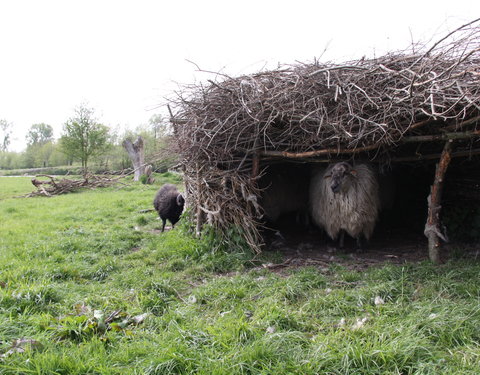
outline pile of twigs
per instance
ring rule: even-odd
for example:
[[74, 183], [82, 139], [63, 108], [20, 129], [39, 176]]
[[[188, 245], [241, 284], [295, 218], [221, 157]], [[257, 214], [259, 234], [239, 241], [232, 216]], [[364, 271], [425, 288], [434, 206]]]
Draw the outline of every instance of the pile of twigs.
[[[480, 28], [477, 20], [457, 29], [428, 48], [413, 46], [411, 52], [403, 51], [372, 59], [362, 59], [341, 64], [315, 62], [282, 67], [276, 70], [233, 78], [219, 74], [205, 86], [201, 84], [184, 87], [173, 101], [172, 119], [178, 150], [182, 157], [185, 168], [187, 188], [197, 208], [210, 214], [214, 223], [222, 229], [239, 220], [253, 247], [259, 237], [256, 231], [256, 207], [251, 196], [256, 196], [255, 183], [245, 177], [251, 175], [253, 157], [308, 157], [373, 151], [370, 158], [391, 153], [394, 145], [404, 142], [422, 142], [443, 139], [446, 133], [465, 132], [464, 138], [479, 136], [477, 126], [480, 114]], [[224, 186], [243, 191], [230, 197], [219, 193]]]
[[[111, 186], [120, 182], [119, 180], [123, 178], [123, 175], [113, 177], [105, 175], [99, 175], [87, 174], [81, 179], [75, 179], [59, 178], [48, 175], [38, 175], [31, 180], [32, 184], [38, 189], [22, 197], [28, 197], [45, 196], [49, 197], [68, 193], [76, 191], [80, 189], [92, 189]], [[47, 178], [49, 180], [40, 180], [41, 177]]]

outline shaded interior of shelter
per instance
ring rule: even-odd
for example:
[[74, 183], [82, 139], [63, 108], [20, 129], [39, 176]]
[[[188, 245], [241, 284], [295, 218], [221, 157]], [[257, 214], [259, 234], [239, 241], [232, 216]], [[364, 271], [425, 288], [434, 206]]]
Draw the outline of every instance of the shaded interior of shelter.
[[[434, 178], [437, 159], [422, 161], [394, 162], [387, 165], [371, 162], [372, 166], [378, 171], [379, 184], [393, 184], [393, 197], [387, 208], [382, 209], [374, 232], [370, 240], [363, 245], [363, 251], [375, 250], [392, 252], [399, 251], [406, 247], [414, 247], [426, 252], [427, 240], [423, 234], [428, 212], [428, 204], [427, 200]], [[480, 160], [478, 156], [456, 158], [452, 159], [446, 177], [443, 192], [441, 217], [446, 226], [451, 244], [466, 243], [480, 244]], [[263, 233], [267, 249], [275, 249], [278, 245], [298, 249], [308, 248], [312, 251], [324, 252], [338, 247], [338, 241], [332, 241], [325, 233], [314, 224], [310, 216], [306, 221], [304, 213], [292, 211], [283, 213], [275, 220], [265, 220], [267, 228]], [[308, 195], [310, 177], [318, 167], [326, 167], [326, 163], [278, 161], [274, 163], [262, 165], [263, 176], [258, 184], [264, 189], [275, 180], [271, 175], [280, 172], [284, 175], [288, 175], [292, 182], [305, 184], [303, 192]], [[356, 241], [346, 235], [344, 252], [354, 252], [357, 248]]]

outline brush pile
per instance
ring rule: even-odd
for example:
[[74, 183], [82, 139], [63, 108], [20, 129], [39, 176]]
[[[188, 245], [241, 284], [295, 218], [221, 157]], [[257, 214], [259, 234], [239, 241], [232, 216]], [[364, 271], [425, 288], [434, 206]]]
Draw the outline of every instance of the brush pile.
[[[111, 186], [118, 183], [120, 179], [125, 177], [124, 175], [112, 177], [110, 176], [103, 176], [88, 174], [81, 179], [76, 179], [58, 178], [48, 175], [38, 175], [31, 180], [32, 184], [38, 189], [24, 196], [25, 197], [45, 196], [49, 197], [73, 192], [83, 188], [92, 189]], [[41, 177], [47, 178], [49, 180], [40, 180]]]

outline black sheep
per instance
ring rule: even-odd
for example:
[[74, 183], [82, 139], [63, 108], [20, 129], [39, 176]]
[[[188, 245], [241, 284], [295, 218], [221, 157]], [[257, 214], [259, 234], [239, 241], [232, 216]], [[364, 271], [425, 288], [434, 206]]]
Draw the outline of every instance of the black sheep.
[[157, 192], [153, 202], [154, 207], [163, 222], [162, 231], [163, 233], [166, 223], [167, 218], [172, 224], [172, 229], [177, 222], [178, 222], [184, 206], [185, 201], [183, 196], [178, 191], [175, 185], [170, 184], [166, 184], [161, 187], [159, 191]]

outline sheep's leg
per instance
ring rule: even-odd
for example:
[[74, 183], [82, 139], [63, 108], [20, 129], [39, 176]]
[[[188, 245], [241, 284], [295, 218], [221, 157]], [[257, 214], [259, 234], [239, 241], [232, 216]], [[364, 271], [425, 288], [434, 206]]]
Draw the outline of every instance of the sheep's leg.
[[342, 250], [344, 247], [344, 242], [345, 232], [344, 230], [340, 230], [339, 246]]
[[162, 221], [163, 223], [161, 232], [163, 233], [165, 228], [166, 223], [166, 219], [162, 219]]
[[363, 250], [362, 242], [362, 238], [361, 233], [356, 239], [357, 247], [356, 251], [358, 252], [362, 252]]

